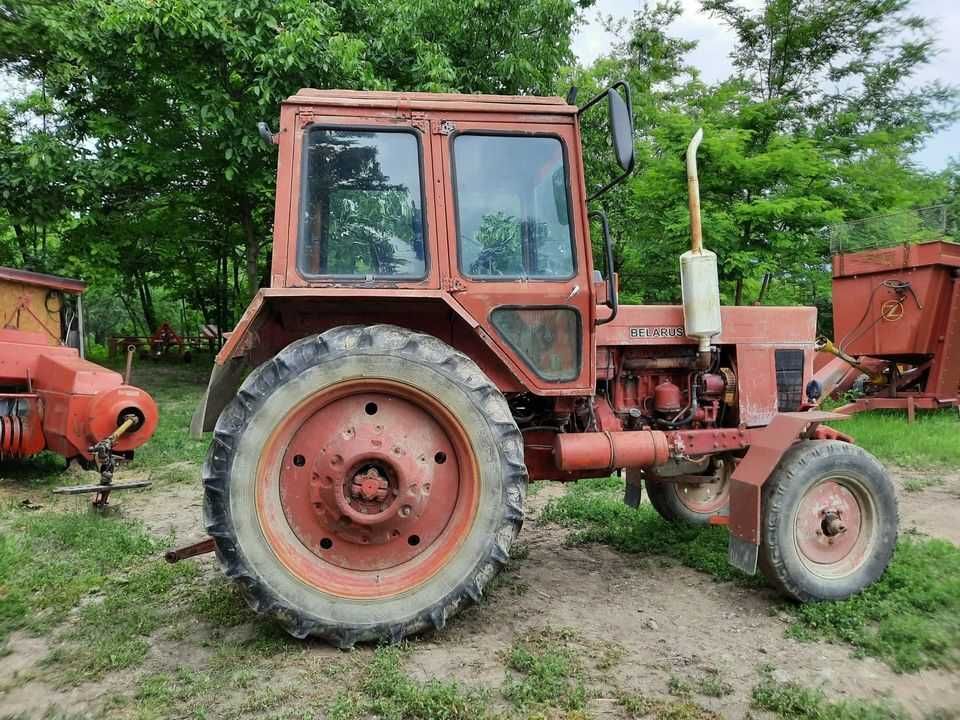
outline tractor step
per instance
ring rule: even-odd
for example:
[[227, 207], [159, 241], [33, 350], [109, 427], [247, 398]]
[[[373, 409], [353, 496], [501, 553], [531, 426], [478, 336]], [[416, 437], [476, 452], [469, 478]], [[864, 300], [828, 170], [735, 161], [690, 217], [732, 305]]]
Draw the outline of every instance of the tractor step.
[[132, 481], [126, 482], [107, 484], [97, 484], [70, 486], [56, 488], [51, 491], [55, 494], [64, 494], [69, 495], [104, 492], [112, 492], [118, 490], [134, 489], [148, 487], [152, 484], [151, 481]]

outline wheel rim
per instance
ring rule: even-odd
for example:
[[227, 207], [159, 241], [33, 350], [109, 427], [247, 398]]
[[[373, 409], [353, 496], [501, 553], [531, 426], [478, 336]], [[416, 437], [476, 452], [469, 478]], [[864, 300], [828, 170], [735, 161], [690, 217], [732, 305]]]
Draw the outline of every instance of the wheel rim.
[[708, 482], [698, 483], [674, 483], [675, 491], [679, 502], [690, 511], [700, 514], [715, 514], [727, 506], [729, 493], [727, 480], [725, 476]]
[[440, 401], [414, 387], [393, 380], [364, 378], [337, 383], [307, 398], [282, 420], [264, 447], [258, 467], [256, 502], [261, 529], [277, 558], [302, 582], [326, 593], [351, 598], [384, 598], [416, 588], [435, 574], [451, 558], [469, 532], [477, 510], [480, 483], [477, 463], [465, 430]]
[[858, 570], [867, 560], [874, 541], [876, 522], [876, 512], [872, 497], [866, 487], [856, 478], [844, 476], [823, 478], [807, 490], [799, 503], [795, 519], [795, 538], [798, 554], [805, 567], [815, 575], [828, 579], [846, 576]]

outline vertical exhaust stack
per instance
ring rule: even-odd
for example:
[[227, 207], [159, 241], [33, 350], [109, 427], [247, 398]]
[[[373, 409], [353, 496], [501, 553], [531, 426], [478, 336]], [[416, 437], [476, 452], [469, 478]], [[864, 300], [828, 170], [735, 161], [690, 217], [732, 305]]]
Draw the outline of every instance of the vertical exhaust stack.
[[680, 256], [680, 272], [685, 331], [686, 336], [698, 339], [699, 367], [709, 367], [711, 360], [711, 338], [721, 333], [720, 301], [717, 258], [715, 253], [703, 248], [696, 152], [703, 135], [702, 128], [697, 130], [687, 149], [686, 156], [691, 228], [691, 249]]

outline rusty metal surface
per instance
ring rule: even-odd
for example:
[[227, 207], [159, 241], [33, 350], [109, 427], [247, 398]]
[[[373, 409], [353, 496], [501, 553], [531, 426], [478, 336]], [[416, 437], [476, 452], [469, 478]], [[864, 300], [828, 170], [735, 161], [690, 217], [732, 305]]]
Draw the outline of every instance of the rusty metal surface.
[[327, 402], [316, 400], [313, 413], [291, 437], [280, 472], [280, 501], [291, 528], [305, 546], [325, 562], [347, 570], [370, 571], [393, 567], [417, 557], [435, 542], [447, 526], [461, 497], [460, 465], [455, 447], [443, 426], [419, 403], [400, 395], [376, 392], [376, 382], [369, 382], [352, 393], [334, 396]]
[[168, 551], [163, 555], [167, 563], [175, 563], [185, 559], [212, 552], [215, 550], [215, 543], [214, 539], [209, 537], [195, 543]]
[[12, 282], [43, 287], [71, 294], [81, 294], [86, 290], [87, 284], [80, 280], [16, 269], [5, 267], [0, 267], [0, 281], [4, 280]]
[[[78, 457], [91, 458], [90, 447], [112, 433], [122, 421], [123, 412], [132, 409], [143, 419], [136, 429], [120, 438], [113, 447], [118, 453], [134, 449], [147, 441], [156, 429], [158, 410], [151, 396], [143, 390], [124, 384], [120, 374], [81, 358], [77, 349], [60, 345], [49, 345], [42, 334], [6, 329], [0, 331], [0, 383], [7, 387], [31, 390], [36, 399], [18, 412], [19, 420], [8, 418], [5, 424], [6, 440], [2, 441], [8, 453], [24, 456], [48, 449], [67, 458]], [[14, 445], [21, 449], [14, 454]], [[13, 397], [8, 393], [0, 397]]]
[[667, 434], [661, 431], [641, 430], [635, 431], [574, 433], [556, 435], [554, 451], [557, 467], [564, 471], [601, 470], [621, 468], [647, 467], [665, 463], [670, 456]]
[[857, 545], [861, 532], [861, 511], [856, 496], [843, 484], [830, 479], [817, 485], [804, 495], [797, 510], [796, 531], [797, 548], [806, 559], [817, 564], [831, 564], [845, 559]]
[[[256, 477], [257, 511], [264, 536], [282, 564], [305, 584], [330, 594], [350, 598], [390, 597], [418, 586], [440, 570], [460, 545], [476, 515], [480, 489], [477, 462], [464, 428], [438, 400], [410, 386], [387, 380], [366, 379], [339, 383], [307, 400], [283, 419], [264, 446]], [[395, 482], [387, 484], [398, 491], [385, 512], [368, 514], [351, 504], [353, 481], [370, 465]], [[443, 445], [427, 455], [426, 447], [443, 435]], [[421, 452], [412, 455], [405, 450], [407, 442]], [[334, 421], [319, 411], [332, 407]], [[377, 402], [377, 411], [369, 415], [367, 404]], [[425, 430], [420, 427], [425, 415], [432, 419]], [[381, 404], [386, 421], [378, 422]], [[278, 498], [276, 480], [282, 485]], [[455, 479], [456, 487], [444, 486]], [[387, 407], [396, 402], [396, 412]], [[446, 469], [458, 468], [455, 475]]]
[[730, 533], [745, 542], [757, 545], [759, 540], [761, 505], [761, 488], [776, 467], [784, 453], [806, 432], [811, 431], [821, 422], [845, 419], [844, 415], [833, 412], [811, 411], [777, 414], [765, 429], [753, 433], [749, 449], [734, 471], [730, 485]]
[[125, 482], [113, 483], [106, 485], [100, 483], [74, 486], [64, 486], [52, 489], [53, 494], [63, 494], [67, 495], [100, 493], [121, 490], [145, 488], [153, 484], [149, 481], [129, 481]]

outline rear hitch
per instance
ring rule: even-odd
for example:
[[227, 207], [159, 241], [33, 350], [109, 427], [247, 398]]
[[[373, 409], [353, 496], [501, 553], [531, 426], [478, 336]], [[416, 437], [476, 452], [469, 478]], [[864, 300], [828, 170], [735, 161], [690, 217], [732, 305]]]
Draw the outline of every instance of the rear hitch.
[[112, 483], [118, 460], [123, 460], [125, 456], [113, 454], [113, 445], [127, 432], [138, 427], [142, 419], [133, 413], [124, 415], [121, 423], [110, 435], [89, 448], [89, 452], [93, 455], [94, 465], [100, 474], [100, 482], [96, 484], [61, 487], [53, 490], [53, 494], [73, 494], [96, 493], [92, 504], [95, 509], [100, 510], [106, 509], [110, 493], [115, 490], [133, 489], [151, 486], [151, 481], [133, 481], [122, 483]]
[[215, 543], [213, 538], [208, 537], [204, 539], [189, 545], [167, 551], [164, 556], [165, 560], [169, 563], [173, 564], [185, 559], [212, 552], [215, 550]]

